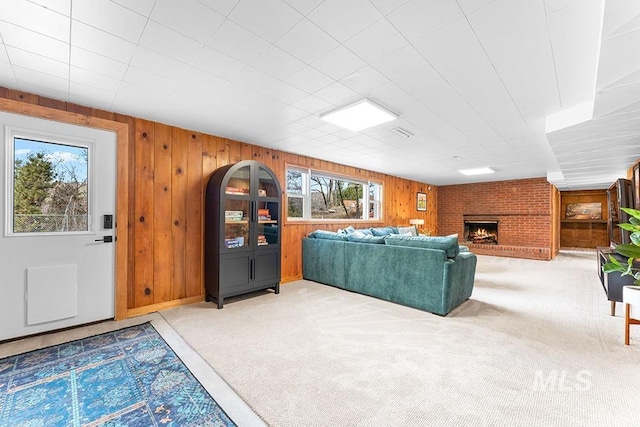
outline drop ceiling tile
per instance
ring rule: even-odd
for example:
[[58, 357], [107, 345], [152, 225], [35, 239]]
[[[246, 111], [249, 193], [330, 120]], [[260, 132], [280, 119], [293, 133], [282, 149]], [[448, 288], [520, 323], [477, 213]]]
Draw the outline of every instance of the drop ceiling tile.
[[154, 6], [156, 0], [110, 0], [124, 7], [141, 15], [145, 17], [149, 17]]
[[251, 90], [232, 82], [230, 82], [225, 85], [217, 89], [216, 93], [221, 97], [225, 98], [231, 102], [236, 103], [241, 105], [245, 105], [248, 103], [253, 102], [259, 99], [261, 95]]
[[86, 50], [75, 46], [71, 46], [71, 63], [75, 67], [81, 68], [96, 73], [105, 75], [115, 79], [121, 80], [126, 72], [128, 65], [110, 58]]
[[66, 62], [62, 62], [43, 56], [9, 46], [6, 47], [6, 48], [11, 64], [15, 67], [20, 67], [37, 72], [41, 71], [45, 74], [57, 77], [64, 79], [68, 79], [69, 75], [69, 66]]
[[139, 87], [143, 87], [155, 92], [167, 93], [169, 89], [173, 84], [173, 80], [164, 77], [154, 73], [131, 66], [130, 66], [125, 74], [123, 81], [123, 88], [127, 85], [130, 87], [134, 86]]
[[205, 44], [225, 20], [223, 16], [199, 2], [195, 0], [182, 0], [179, 2], [172, 0], [156, 0], [153, 10], [150, 17], [151, 19], [201, 43]]
[[80, 22], [72, 20], [71, 43], [72, 45], [124, 63], [129, 63], [135, 49], [135, 44]]
[[272, 88], [279, 84], [279, 80], [271, 76], [266, 73], [251, 67], [247, 66], [236, 75], [230, 78], [230, 80], [246, 88], [261, 94], [265, 94]]
[[597, 89], [602, 90], [611, 85], [640, 70], [640, 48], [640, 30], [626, 32], [603, 40], [602, 39], [600, 51], [600, 60], [598, 69], [597, 84]]
[[321, 72], [331, 77], [336, 80], [339, 80], [344, 77], [351, 74], [367, 65], [365, 62], [348, 49], [341, 45], [325, 55], [313, 63], [312, 66]]
[[304, 111], [293, 106], [286, 106], [279, 111], [280, 116], [283, 118], [286, 123], [294, 122], [297, 120], [307, 116], [308, 112]]
[[403, 47], [408, 45], [408, 41], [386, 20], [382, 19], [373, 24], [344, 43], [347, 48], [361, 58], [370, 63], [375, 61]]
[[318, 114], [318, 113], [331, 107], [331, 104], [313, 95], [310, 95], [292, 104], [295, 107], [313, 114]]
[[76, 67], [71, 67], [69, 75], [72, 87], [75, 84], [98, 89], [115, 94], [118, 90], [121, 83], [121, 79], [114, 79], [101, 74]]
[[169, 28], [152, 21], [148, 21], [139, 43], [139, 45], [147, 48], [163, 55], [171, 57], [176, 60], [186, 63], [190, 63], [199, 53], [203, 49], [203, 44], [187, 37]]
[[146, 18], [109, 0], [94, 0], [90, 2], [74, 2], [72, 10], [72, 18], [76, 20], [124, 39], [133, 43], [138, 42], [147, 21]]
[[307, 63], [313, 62], [338, 46], [338, 42], [307, 19], [303, 19], [294, 27], [277, 41], [276, 45], [293, 56]]
[[303, 15], [307, 15], [313, 10], [321, 3], [325, 0], [285, 0], [290, 6], [294, 8]]
[[408, 2], [410, 0], [371, 0], [371, 3], [379, 10], [381, 14], [385, 15], [385, 16], [397, 9], [401, 6]]
[[305, 63], [304, 63], [276, 46], [273, 46], [252, 63], [253, 67], [283, 81], [285, 81], [293, 75], [299, 72], [305, 68]]
[[135, 51], [129, 65], [172, 79], [176, 79], [187, 69], [188, 65], [183, 62], [177, 61], [169, 57], [165, 56], [143, 47], [138, 46]]
[[547, 16], [550, 37], [553, 50], [562, 107], [564, 109], [569, 108], [587, 101], [593, 98], [593, 89], [597, 73], [596, 66], [600, 40], [598, 32], [591, 29], [599, 27], [600, 23], [599, 12], [600, 2], [596, 0], [586, 0], [576, 3]]
[[63, 15], [69, 17], [71, 13], [71, 0], [29, 0], [31, 2], [46, 8], [52, 11], [54, 11]]
[[345, 86], [340, 83], [336, 82], [314, 93], [315, 96], [335, 106], [338, 106], [342, 104], [346, 104], [361, 99], [357, 93]]
[[280, 101], [286, 103], [290, 104], [300, 100], [308, 95], [307, 93], [287, 83], [282, 82], [277, 84], [264, 93], [265, 95]]
[[411, 0], [386, 17], [400, 33], [410, 41], [414, 42], [438, 29], [443, 27], [462, 17], [463, 15], [455, 0], [426, 1], [422, 0]]
[[0, 22], [0, 32], [2, 35], [2, 39], [5, 45], [28, 51], [62, 62], [68, 62], [69, 58], [69, 44], [54, 38], [20, 27], [1, 21]]
[[68, 78], [62, 78], [49, 74], [44, 74], [40, 72], [16, 66], [13, 68], [20, 90], [26, 91], [39, 94], [43, 96], [49, 96], [55, 99], [62, 100], [67, 100], [69, 83]]
[[111, 111], [111, 107], [116, 95], [116, 93], [92, 86], [88, 86], [75, 82], [70, 82], [70, 94], [68, 98], [68, 102], [75, 103], [81, 105], [90, 105], [94, 108], [98, 108], [107, 111]]
[[210, 73], [229, 80], [233, 78], [246, 69], [247, 66], [239, 61], [219, 52], [205, 46], [191, 64], [192, 66], [208, 73]]
[[374, 68], [390, 80], [394, 80], [406, 75], [416, 69], [422, 68], [429, 65], [423, 56], [412, 46], [406, 46], [390, 54], [371, 64]]
[[276, 41], [297, 24], [303, 17], [302, 15], [282, 0], [263, 0], [259, 1], [245, 0], [241, 0], [234, 10], [229, 14], [228, 18], [272, 43]]
[[313, 93], [325, 87], [334, 82], [334, 80], [312, 67], [309, 66], [287, 79], [287, 82], [295, 87], [308, 93]]
[[340, 80], [340, 83], [353, 90], [361, 95], [366, 96], [369, 90], [370, 90], [390, 81], [388, 79], [374, 68], [370, 66], [367, 66], [347, 76]]
[[13, 0], [9, 2], [5, 2], [0, 18], [1, 21], [8, 22], [21, 27], [44, 35], [64, 42], [69, 42], [69, 17], [32, 2], [24, 0]]
[[342, 43], [380, 19], [382, 18], [381, 13], [367, 0], [351, 0], [347, 2], [342, 0], [326, 0], [308, 15], [308, 18], [326, 32]]
[[198, 0], [199, 2], [226, 17], [237, 5], [239, 0]]
[[535, 1], [527, 0], [496, 0], [491, 3], [467, 15], [467, 18], [478, 37], [484, 40], [498, 35], [505, 36], [503, 33], [507, 33], [517, 28], [545, 17], [545, 8], [542, 0]]
[[218, 29], [207, 45], [212, 48], [244, 63], [249, 64], [270, 48], [270, 43], [250, 31], [245, 29], [232, 21], [226, 20]]

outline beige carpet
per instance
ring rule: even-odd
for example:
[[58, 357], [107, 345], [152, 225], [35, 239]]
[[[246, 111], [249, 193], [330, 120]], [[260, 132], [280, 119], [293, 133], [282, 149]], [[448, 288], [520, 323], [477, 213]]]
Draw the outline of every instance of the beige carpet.
[[551, 262], [480, 256], [472, 298], [445, 318], [312, 282], [302, 281], [281, 285], [281, 294], [263, 293], [248, 298], [230, 299], [220, 311], [211, 303], [200, 303], [161, 312], [165, 319], [270, 426], [640, 426], [640, 327], [632, 328], [631, 346], [623, 346], [622, 303], [616, 317], [609, 316], [609, 304], [597, 277], [595, 252], [566, 251]]

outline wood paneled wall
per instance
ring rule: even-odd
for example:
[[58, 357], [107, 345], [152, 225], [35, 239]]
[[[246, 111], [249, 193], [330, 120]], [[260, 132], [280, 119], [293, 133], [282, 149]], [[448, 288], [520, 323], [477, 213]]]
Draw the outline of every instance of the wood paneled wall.
[[[566, 247], [595, 248], [599, 246], [608, 246], [607, 222], [608, 214], [608, 206], [606, 190], [583, 190], [581, 191], [565, 191], [561, 192], [561, 205], [560, 209], [561, 227], [561, 246]], [[600, 203], [602, 207], [602, 215], [601, 219], [566, 219], [567, 205], [574, 203]]]
[[[261, 161], [271, 168], [284, 184], [286, 165], [291, 164], [358, 178], [372, 179], [381, 182], [384, 190], [382, 221], [355, 224], [356, 227], [388, 225], [408, 225], [410, 218], [421, 218], [425, 220], [424, 228], [437, 233], [437, 205], [438, 191], [436, 187], [375, 172], [275, 150], [140, 119], [76, 105], [0, 87], [0, 97], [31, 104], [127, 124], [129, 134], [127, 156], [124, 162], [128, 173], [127, 190], [118, 194], [127, 198], [128, 212], [126, 216], [127, 243], [124, 247], [127, 257], [126, 279], [126, 316], [136, 315], [179, 304], [201, 301], [204, 295], [203, 266], [203, 227], [204, 189], [210, 175], [218, 168], [227, 164], [250, 159]], [[301, 239], [315, 229], [335, 230], [354, 224], [350, 221], [327, 224], [315, 221], [303, 222], [284, 222], [282, 235], [282, 273], [283, 283], [302, 278]], [[427, 212], [418, 212], [416, 208], [416, 192], [427, 192]], [[118, 227], [123, 227], [121, 214]]]

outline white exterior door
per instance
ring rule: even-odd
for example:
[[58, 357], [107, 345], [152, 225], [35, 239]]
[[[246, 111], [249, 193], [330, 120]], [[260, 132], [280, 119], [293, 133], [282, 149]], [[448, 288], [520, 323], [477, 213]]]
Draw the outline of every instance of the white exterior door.
[[0, 216], [0, 340], [13, 338], [113, 318], [115, 309], [114, 260], [115, 244], [108, 241], [114, 238], [116, 169], [116, 135], [112, 132], [7, 113], [0, 112], [2, 135], [0, 190], [2, 195]]

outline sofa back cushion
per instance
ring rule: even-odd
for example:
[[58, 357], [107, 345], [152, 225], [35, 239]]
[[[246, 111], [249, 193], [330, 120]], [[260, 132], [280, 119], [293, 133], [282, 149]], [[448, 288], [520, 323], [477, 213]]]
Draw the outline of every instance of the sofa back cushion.
[[448, 258], [453, 258], [457, 256], [459, 252], [459, 247], [457, 238], [453, 237], [431, 236], [407, 236], [391, 234], [385, 237], [385, 244], [390, 245], [414, 247], [444, 250]]
[[347, 241], [347, 235], [342, 233], [337, 233], [332, 231], [324, 230], [317, 230], [311, 233], [310, 233], [308, 237], [321, 239], [332, 240]]
[[385, 236], [375, 236], [371, 234], [367, 234], [359, 232], [360, 231], [356, 231], [347, 235], [347, 240], [351, 242], [361, 243], [384, 244], [385, 242]]
[[413, 225], [411, 226], [405, 227], [399, 226], [398, 229], [398, 234], [401, 235], [408, 235], [415, 236], [417, 235], [416, 230], [416, 229]]
[[370, 228], [370, 230], [374, 236], [385, 236], [393, 234], [398, 234], [398, 228], [396, 227], [389, 226], [385, 227], [379, 227], [375, 228], [375, 227]]

